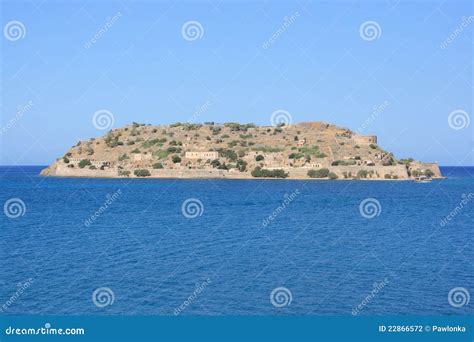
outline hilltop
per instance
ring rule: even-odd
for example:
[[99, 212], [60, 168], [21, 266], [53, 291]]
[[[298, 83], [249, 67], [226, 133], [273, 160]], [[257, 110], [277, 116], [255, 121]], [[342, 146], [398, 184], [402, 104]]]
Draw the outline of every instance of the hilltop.
[[202, 124], [180, 123], [157, 126], [134, 123], [121, 128], [111, 130], [103, 137], [80, 141], [52, 164], [40, 173], [44, 176], [98, 177], [146, 177], [169, 178], [259, 178], [264, 177], [306, 179], [315, 178], [338, 179], [409, 179], [419, 175], [424, 175], [435, 178], [441, 176], [437, 163], [421, 163], [412, 159], [396, 159], [394, 155], [379, 146], [375, 135], [360, 135], [348, 129], [322, 122], [308, 122], [291, 125], [267, 126], [257, 126], [253, 124], [230, 123], [220, 124], [209, 122]]

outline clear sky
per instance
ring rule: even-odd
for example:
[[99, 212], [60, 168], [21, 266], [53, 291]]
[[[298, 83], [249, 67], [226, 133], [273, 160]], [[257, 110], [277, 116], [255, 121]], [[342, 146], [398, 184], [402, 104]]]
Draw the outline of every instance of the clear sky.
[[[0, 165], [43, 165], [51, 162], [79, 140], [103, 135], [106, 131], [97, 129], [92, 120], [98, 110], [110, 110], [114, 119], [113, 127], [119, 127], [133, 121], [157, 125], [180, 121], [253, 122], [260, 125], [269, 125], [273, 111], [286, 110], [294, 123], [304, 121], [325, 121], [378, 136], [380, 146], [395, 153], [396, 157], [412, 157], [426, 161], [437, 161], [442, 165], [474, 165], [473, 78], [473, 40], [474, 13], [472, 1], [212, 1], [2, 1], [0, 11], [1, 31], [1, 98]], [[183, 27], [189, 20], [199, 22], [186, 31]]]

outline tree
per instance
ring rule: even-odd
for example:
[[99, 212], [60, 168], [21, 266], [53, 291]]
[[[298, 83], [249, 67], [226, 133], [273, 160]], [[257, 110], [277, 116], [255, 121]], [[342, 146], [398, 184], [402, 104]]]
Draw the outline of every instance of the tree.
[[247, 162], [241, 159], [239, 159], [236, 164], [236, 167], [240, 170], [238, 171], [242, 172], [246, 171], [247, 163]]
[[255, 158], [256, 161], [260, 161], [264, 160], [264, 156], [262, 155], [257, 155]]
[[162, 169], [164, 168], [162, 163], [158, 162], [153, 164], [153, 169]]
[[310, 178], [325, 178], [329, 176], [329, 169], [325, 168], [320, 168], [322, 169], [314, 170], [309, 170], [307, 174]]
[[288, 173], [284, 172], [284, 170], [282, 169], [275, 169], [273, 170], [263, 169], [260, 167], [256, 167], [250, 174], [254, 177], [261, 177], [280, 178], [284, 178], [288, 177]]
[[175, 156], [172, 156], [172, 162], [175, 163], [180, 163], [182, 159], [177, 155], [173, 155]]
[[92, 165], [91, 161], [88, 159], [82, 159], [79, 163], [78, 166], [81, 168], [85, 168], [83, 167], [88, 166]]
[[427, 168], [424, 172], [424, 174], [426, 177], [430, 177], [430, 178], [434, 176], [434, 172], [432, 170], [428, 169]]
[[138, 170], [134, 170], [134, 175], [138, 177], [147, 177], [151, 175], [149, 171], [145, 169], [136, 169]]
[[357, 178], [367, 178], [368, 172], [365, 170], [359, 170], [357, 174]]

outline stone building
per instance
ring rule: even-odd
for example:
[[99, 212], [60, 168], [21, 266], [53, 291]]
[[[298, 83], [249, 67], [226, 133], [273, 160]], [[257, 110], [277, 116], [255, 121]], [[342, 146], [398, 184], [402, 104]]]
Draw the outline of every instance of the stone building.
[[353, 139], [356, 144], [364, 145], [377, 144], [377, 136], [373, 135], [364, 136], [360, 135], [353, 135]]
[[188, 159], [216, 159], [219, 157], [218, 152], [214, 151], [198, 152], [200, 151], [190, 151], [185, 153], [185, 158]]

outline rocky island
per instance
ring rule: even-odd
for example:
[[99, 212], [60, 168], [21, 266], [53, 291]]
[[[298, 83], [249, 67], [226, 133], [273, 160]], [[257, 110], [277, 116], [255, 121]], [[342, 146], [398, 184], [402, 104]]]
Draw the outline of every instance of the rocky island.
[[111, 130], [105, 136], [84, 141], [80, 141], [63, 156], [40, 173], [44, 176], [81, 177], [101, 177], [116, 178], [123, 177], [176, 178], [220, 178], [243, 179], [263, 178], [324, 179], [409, 180], [421, 176], [428, 178], [440, 178], [441, 174], [437, 164], [420, 162], [412, 159], [396, 159], [393, 154], [383, 149], [378, 145], [376, 135], [360, 135], [348, 129], [322, 122], [306, 122], [292, 125], [258, 126], [251, 124], [207, 122], [203, 124], [184, 123], [156, 126], [134, 123], [121, 128]]

